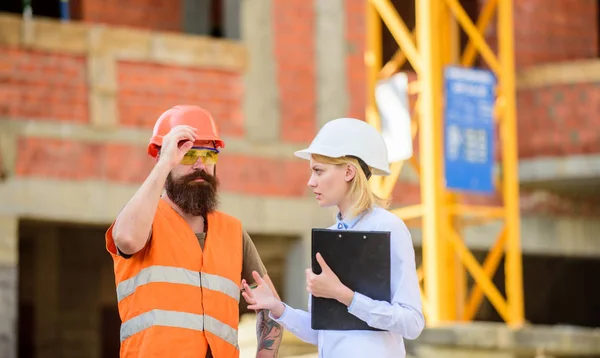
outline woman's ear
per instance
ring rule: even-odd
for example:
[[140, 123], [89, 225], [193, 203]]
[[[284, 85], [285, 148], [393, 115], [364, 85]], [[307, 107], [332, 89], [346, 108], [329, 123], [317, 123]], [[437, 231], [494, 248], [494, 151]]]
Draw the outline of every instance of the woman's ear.
[[344, 178], [346, 182], [349, 182], [353, 180], [356, 174], [356, 167], [350, 164], [347, 164], [346, 167], [345, 177]]

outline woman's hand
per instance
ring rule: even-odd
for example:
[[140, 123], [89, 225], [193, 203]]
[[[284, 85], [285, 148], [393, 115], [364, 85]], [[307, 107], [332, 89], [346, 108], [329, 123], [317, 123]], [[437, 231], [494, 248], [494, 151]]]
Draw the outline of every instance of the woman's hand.
[[274, 317], [278, 318], [283, 314], [285, 307], [281, 301], [277, 299], [270, 287], [255, 270], [252, 274], [257, 284], [257, 288], [251, 289], [245, 280], [242, 280], [242, 295], [248, 304], [247, 308], [254, 310], [269, 310]]
[[350, 305], [355, 293], [342, 283], [337, 276], [326, 263], [320, 253], [316, 253], [316, 259], [322, 269], [322, 273], [318, 275], [314, 274], [310, 268], [306, 270], [307, 291], [316, 297], [334, 299], [348, 306]]

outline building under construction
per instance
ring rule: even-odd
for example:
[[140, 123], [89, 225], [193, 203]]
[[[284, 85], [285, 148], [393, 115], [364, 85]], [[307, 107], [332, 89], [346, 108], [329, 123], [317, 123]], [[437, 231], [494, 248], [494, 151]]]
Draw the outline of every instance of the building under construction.
[[[379, 83], [398, 74], [407, 74], [406, 94], [414, 155], [393, 163], [393, 176], [383, 181], [373, 181], [374, 190], [392, 195], [392, 210], [405, 219], [412, 232], [421, 276], [427, 328], [418, 340], [407, 342], [410, 354], [419, 357], [567, 357], [600, 356], [600, 293], [597, 275], [600, 270], [600, 119], [600, 4], [597, 0], [332, 0], [139, 0], [122, 2], [93, 0], [39, 1], [3, 0], [0, 5], [0, 358], [90, 357], [118, 357], [119, 327], [112, 261], [104, 246], [104, 232], [150, 171], [154, 162], [145, 152], [154, 122], [164, 110], [182, 102], [202, 105], [215, 115], [227, 144], [219, 163], [221, 209], [239, 218], [251, 235], [283, 300], [297, 308], [307, 307], [304, 269], [310, 266], [310, 228], [330, 226], [334, 213], [318, 207], [307, 187], [308, 164], [293, 157], [293, 151], [304, 148], [326, 121], [345, 116], [363, 119], [385, 130], [385, 120], [379, 113], [375, 92]], [[451, 65], [489, 70], [498, 80], [495, 114], [494, 191], [485, 195], [451, 190], [444, 185], [444, 68]], [[280, 356], [317, 351], [312, 347], [301, 347], [286, 335]]]

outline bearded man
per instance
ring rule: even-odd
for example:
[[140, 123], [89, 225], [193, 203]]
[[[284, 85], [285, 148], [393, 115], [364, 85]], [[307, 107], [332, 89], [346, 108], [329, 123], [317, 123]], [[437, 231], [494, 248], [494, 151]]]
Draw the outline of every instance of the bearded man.
[[[119, 313], [122, 323], [120, 333], [121, 340], [120, 357], [200, 357], [239, 358], [238, 335], [240, 288], [242, 283], [253, 282], [252, 272], [256, 270], [274, 288], [255, 246], [239, 220], [218, 210], [216, 166], [221, 149], [225, 146], [211, 114], [200, 106], [178, 105], [164, 112], [157, 120], [147, 152], [156, 159], [155, 165], [145, 181], [121, 211], [106, 233], [106, 247], [113, 260]], [[283, 333], [281, 327], [269, 318], [267, 311], [260, 311], [257, 318], [258, 357], [276, 357]]]

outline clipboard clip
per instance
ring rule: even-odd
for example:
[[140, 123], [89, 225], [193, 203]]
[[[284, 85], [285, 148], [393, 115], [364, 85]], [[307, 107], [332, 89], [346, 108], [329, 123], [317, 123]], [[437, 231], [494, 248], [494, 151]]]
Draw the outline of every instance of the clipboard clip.
[[[367, 237], [366, 235], [365, 235], [363, 235], [363, 239], [365, 239], [366, 241]], [[341, 238], [342, 236], [342, 234], [338, 234], [338, 237]]]

